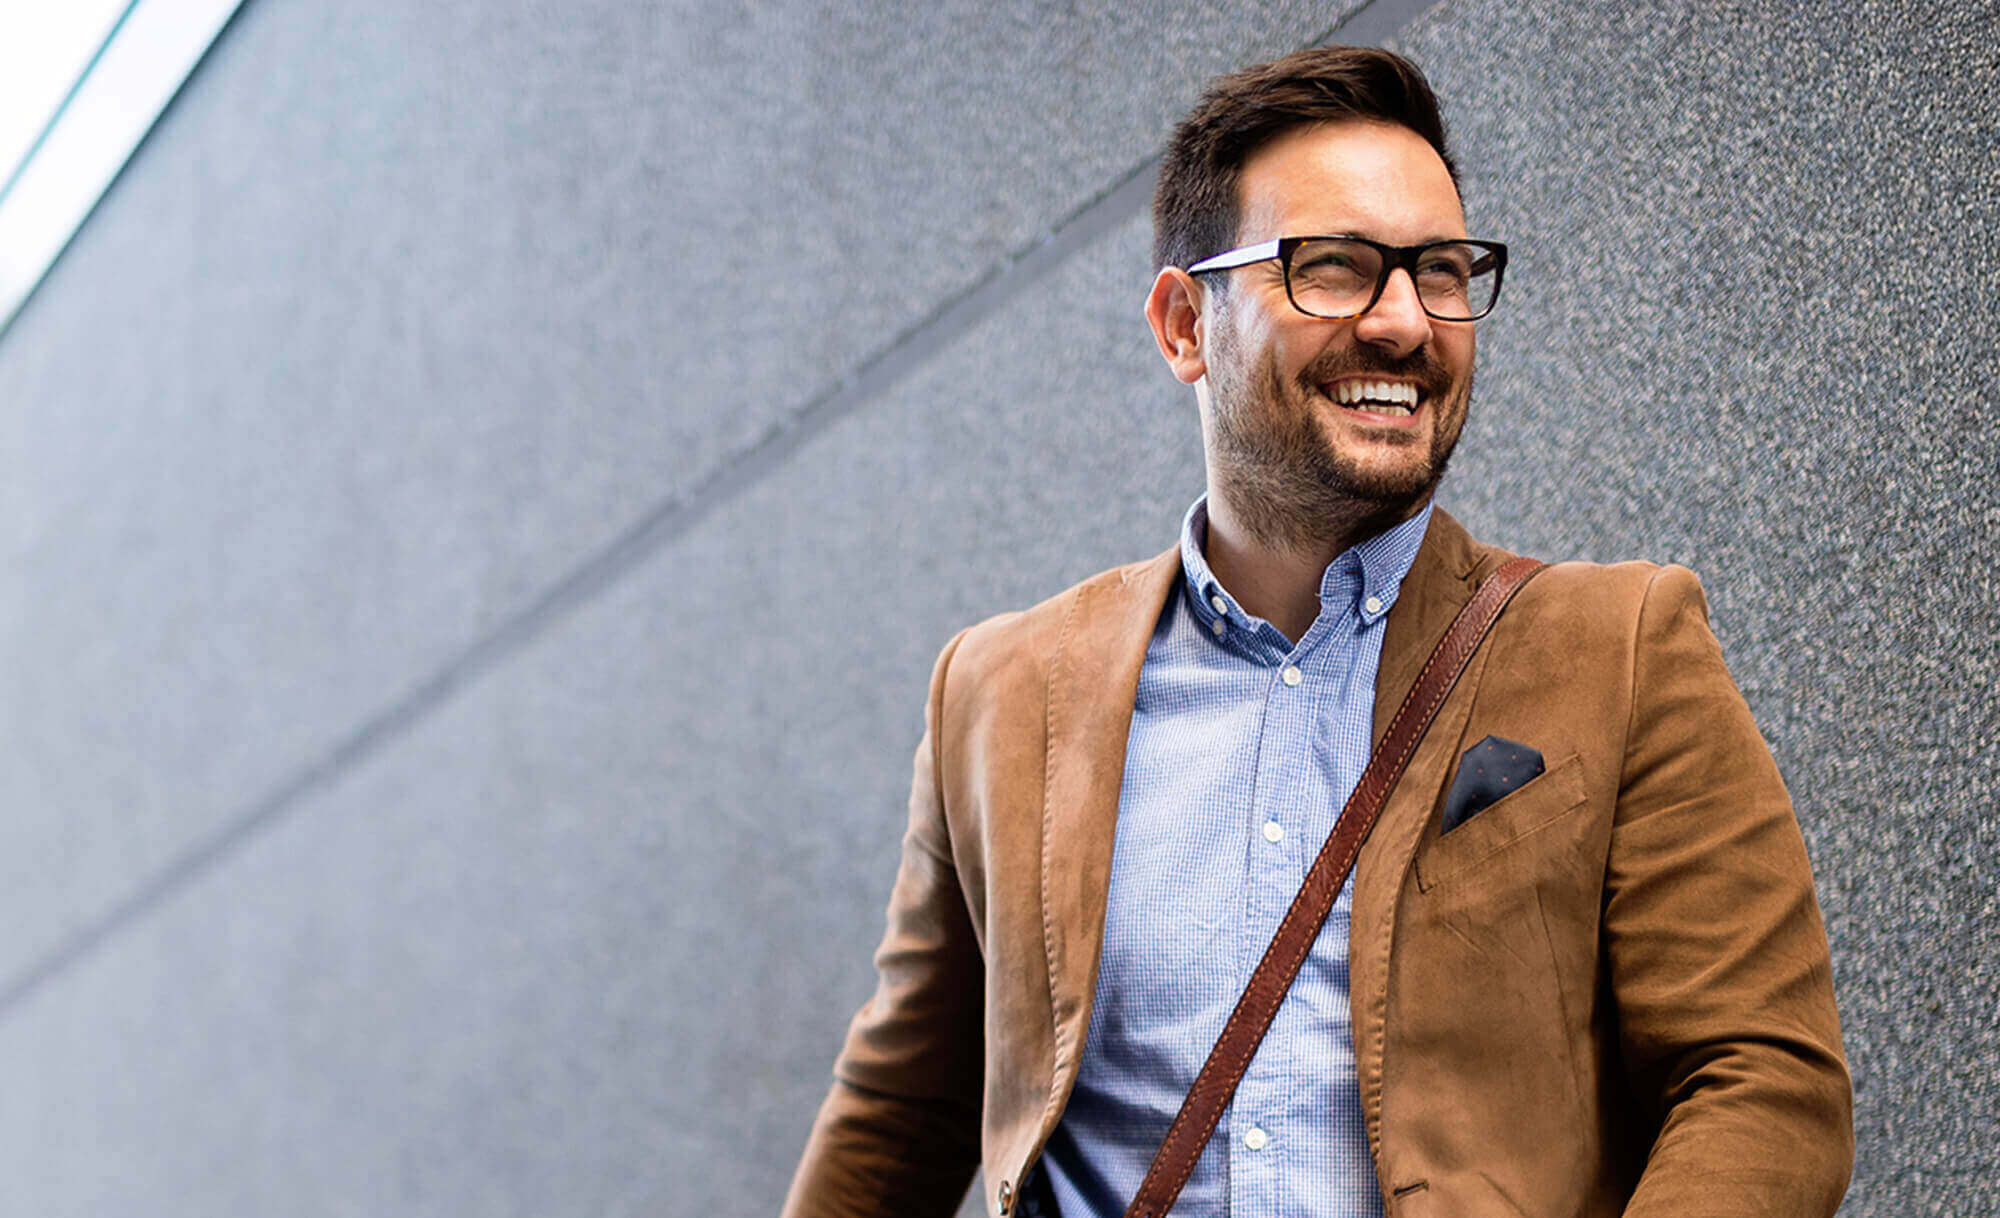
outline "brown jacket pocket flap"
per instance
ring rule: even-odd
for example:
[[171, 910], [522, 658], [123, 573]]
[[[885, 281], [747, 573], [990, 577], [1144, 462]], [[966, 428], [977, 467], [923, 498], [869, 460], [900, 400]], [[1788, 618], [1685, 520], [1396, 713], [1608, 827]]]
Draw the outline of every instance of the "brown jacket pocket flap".
[[1450, 833], [1428, 838], [1415, 863], [1420, 887], [1425, 892], [1462, 871], [1479, 864], [1582, 804], [1585, 799], [1581, 758], [1574, 753], [1513, 792], [1473, 815]]

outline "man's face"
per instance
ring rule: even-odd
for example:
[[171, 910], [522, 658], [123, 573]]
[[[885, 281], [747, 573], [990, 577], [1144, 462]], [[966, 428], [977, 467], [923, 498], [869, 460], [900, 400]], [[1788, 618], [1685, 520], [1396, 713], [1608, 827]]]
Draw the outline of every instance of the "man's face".
[[[1278, 535], [1310, 535], [1315, 520], [1381, 512], [1408, 515], [1441, 478], [1466, 416], [1476, 346], [1472, 322], [1440, 322], [1425, 315], [1406, 271], [1393, 272], [1376, 304], [1359, 319], [1335, 321], [1307, 317], [1289, 304], [1280, 265], [1274, 260], [1231, 271], [1226, 293], [1209, 292], [1204, 346], [1207, 375], [1198, 387], [1212, 472], [1237, 489], [1241, 507]], [[1421, 137], [1406, 128], [1368, 121], [1297, 128], [1258, 151], [1245, 165], [1240, 180], [1240, 245], [1288, 235], [1351, 235], [1399, 246], [1467, 236], [1457, 192], [1441, 159]], [[1413, 391], [1417, 401], [1408, 412], [1386, 400]]]

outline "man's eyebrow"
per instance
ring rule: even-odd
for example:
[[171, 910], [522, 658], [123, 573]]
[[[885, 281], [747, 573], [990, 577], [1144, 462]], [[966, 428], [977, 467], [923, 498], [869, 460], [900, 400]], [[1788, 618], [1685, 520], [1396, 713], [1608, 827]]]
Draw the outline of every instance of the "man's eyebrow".
[[[1401, 243], [1390, 242], [1369, 232], [1353, 229], [1336, 229], [1320, 233], [1307, 234], [1302, 231], [1299, 235], [1313, 235], [1334, 238], [1350, 238], [1374, 241], [1386, 245], [1397, 245]], [[1441, 243], [1469, 241], [1474, 239], [1462, 233], [1451, 233], [1440, 235], [1436, 234], [1425, 236], [1414, 242], [1408, 243], [1409, 247]]]

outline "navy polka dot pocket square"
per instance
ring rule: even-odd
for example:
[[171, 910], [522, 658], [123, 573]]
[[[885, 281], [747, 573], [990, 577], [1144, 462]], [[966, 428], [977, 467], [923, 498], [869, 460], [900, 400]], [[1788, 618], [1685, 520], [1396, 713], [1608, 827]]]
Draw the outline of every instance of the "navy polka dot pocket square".
[[1529, 746], [1489, 734], [1466, 751], [1462, 757], [1447, 796], [1442, 819], [1442, 833], [1449, 833], [1477, 813], [1543, 773], [1545, 768], [1541, 754]]

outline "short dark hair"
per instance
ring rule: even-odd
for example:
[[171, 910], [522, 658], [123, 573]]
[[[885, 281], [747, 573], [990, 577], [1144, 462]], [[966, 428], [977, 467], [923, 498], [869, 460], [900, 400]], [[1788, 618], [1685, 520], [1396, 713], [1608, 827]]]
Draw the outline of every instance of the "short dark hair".
[[1155, 265], [1184, 267], [1227, 249], [1234, 241], [1240, 216], [1238, 186], [1242, 167], [1253, 153], [1285, 132], [1300, 126], [1347, 120], [1378, 121], [1407, 127], [1424, 139], [1439, 153], [1456, 187], [1458, 170], [1446, 147], [1445, 135], [1435, 96], [1418, 67], [1391, 51], [1373, 48], [1332, 46], [1308, 49], [1216, 79], [1174, 131], [1159, 172], [1153, 203]]

